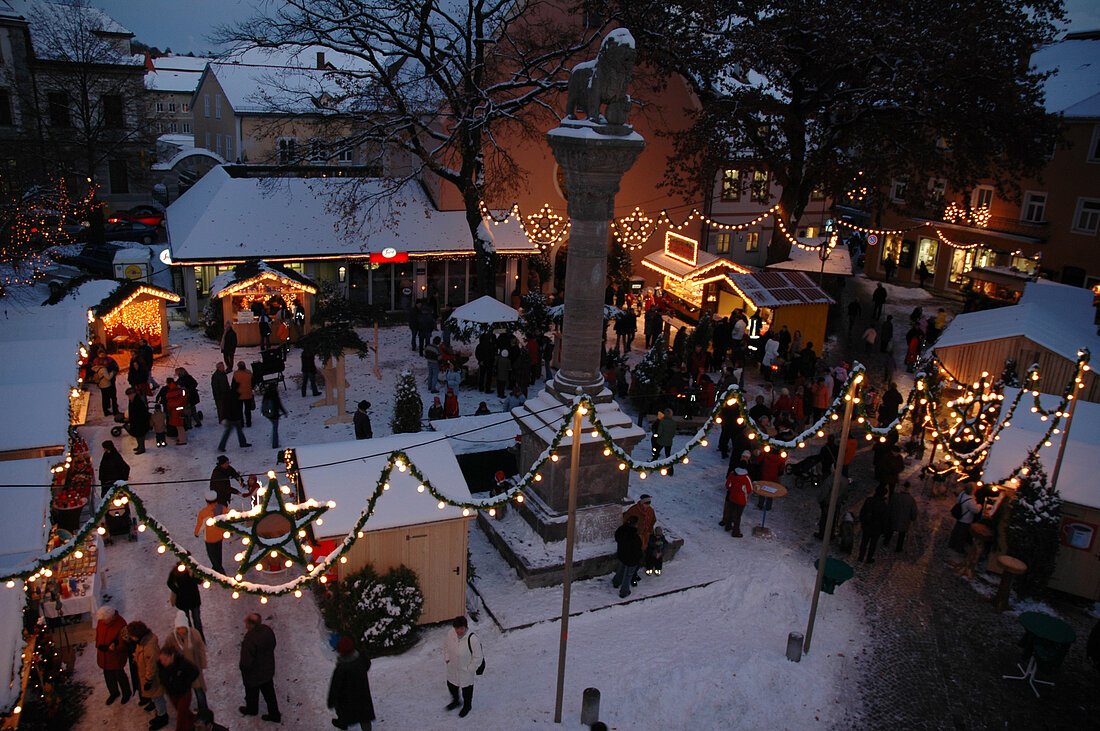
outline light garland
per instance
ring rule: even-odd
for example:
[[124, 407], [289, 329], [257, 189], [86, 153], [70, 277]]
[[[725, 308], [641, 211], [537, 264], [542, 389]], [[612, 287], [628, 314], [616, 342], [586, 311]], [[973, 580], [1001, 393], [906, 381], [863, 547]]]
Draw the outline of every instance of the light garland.
[[630, 250], [636, 250], [646, 243], [656, 228], [656, 222], [645, 214], [641, 208], [636, 206], [632, 212], [623, 218], [611, 221], [611, 230], [616, 242]]
[[266, 281], [276, 281], [289, 288], [305, 294], [317, 294], [316, 288], [304, 283], [286, 277], [277, 272], [265, 270], [254, 276], [229, 285], [217, 293], [216, 297], [220, 299], [237, 293], [247, 289], [252, 286], [261, 284]]

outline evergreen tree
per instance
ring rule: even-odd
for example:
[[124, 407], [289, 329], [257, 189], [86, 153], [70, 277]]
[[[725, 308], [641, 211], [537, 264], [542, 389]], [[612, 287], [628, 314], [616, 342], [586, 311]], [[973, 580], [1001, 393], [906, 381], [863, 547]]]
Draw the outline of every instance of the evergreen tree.
[[643, 358], [634, 368], [632, 372], [632, 396], [636, 407], [642, 415], [649, 413], [658, 401], [669, 371], [669, 353], [663, 337], [659, 335], [656, 342]]
[[1026, 561], [1029, 570], [1016, 583], [1019, 594], [1033, 596], [1042, 592], [1054, 570], [1060, 543], [1059, 534], [1062, 501], [1055, 488], [1049, 485], [1047, 476], [1038, 457], [1032, 452], [1025, 463], [1026, 474], [1021, 470], [1019, 487], [1011, 507], [1008, 529], [1008, 549], [1010, 554]]
[[401, 373], [397, 384], [393, 418], [390, 423], [394, 433], [415, 433], [421, 431], [421, 420], [423, 412], [423, 403], [417, 388], [416, 379], [411, 371], [406, 370]]
[[523, 312], [521, 320], [522, 331], [526, 339], [539, 337], [549, 330], [551, 320], [548, 310], [547, 299], [542, 293], [532, 292], [522, 296], [521, 303]]
[[1014, 359], [1009, 358], [1005, 360], [1003, 371], [999, 379], [1004, 386], [1015, 388], [1020, 386], [1016, 363]]

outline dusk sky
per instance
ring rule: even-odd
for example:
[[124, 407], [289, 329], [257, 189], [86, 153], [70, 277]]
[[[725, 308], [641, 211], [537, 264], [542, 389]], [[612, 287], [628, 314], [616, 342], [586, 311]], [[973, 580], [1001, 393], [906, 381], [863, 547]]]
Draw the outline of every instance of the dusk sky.
[[[245, 19], [267, 6], [276, 4], [276, 0], [91, 0], [91, 4], [101, 7], [135, 34], [139, 41], [164, 49], [169, 47], [176, 53], [194, 51], [198, 56], [217, 49], [207, 37], [216, 26]], [[1100, 30], [1100, 3], [1095, 0], [1066, 0], [1066, 7], [1074, 30]]]

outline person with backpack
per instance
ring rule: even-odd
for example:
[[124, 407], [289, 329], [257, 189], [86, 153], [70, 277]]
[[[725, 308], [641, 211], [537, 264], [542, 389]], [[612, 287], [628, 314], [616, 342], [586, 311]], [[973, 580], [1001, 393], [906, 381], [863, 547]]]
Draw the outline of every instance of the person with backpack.
[[447, 685], [452, 701], [444, 708], [449, 711], [462, 706], [459, 716], [464, 717], [468, 715], [471, 709], [475, 675], [484, 673], [485, 664], [483, 650], [479, 638], [468, 632], [468, 619], [463, 615], [452, 620], [452, 628], [447, 632], [444, 642], [444, 657], [447, 674]]
[[279, 395], [277, 383], [272, 383], [265, 388], [261, 403], [261, 414], [271, 422], [272, 426], [272, 448], [276, 450], [279, 446], [279, 421], [282, 416], [288, 415]]
[[955, 503], [950, 510], [951, 517], [956, 521], [949, 538], [949, 547], [959, 553], [965, 553], [971, 541], [971, 526], [980, 514], [980, 508], [974, 497], [975, 487], [973, 483], [967, 483], [959, 494]]

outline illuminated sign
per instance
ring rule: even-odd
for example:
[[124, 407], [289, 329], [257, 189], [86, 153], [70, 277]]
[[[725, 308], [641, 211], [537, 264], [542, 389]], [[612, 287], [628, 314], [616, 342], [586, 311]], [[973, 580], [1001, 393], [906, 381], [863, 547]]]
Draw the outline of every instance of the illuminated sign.
[[398, 252], [394, 247], [386, 247], [379, 253], [370, 253], [370, 263], [407, 263], [409, 259], [408, 252]]

